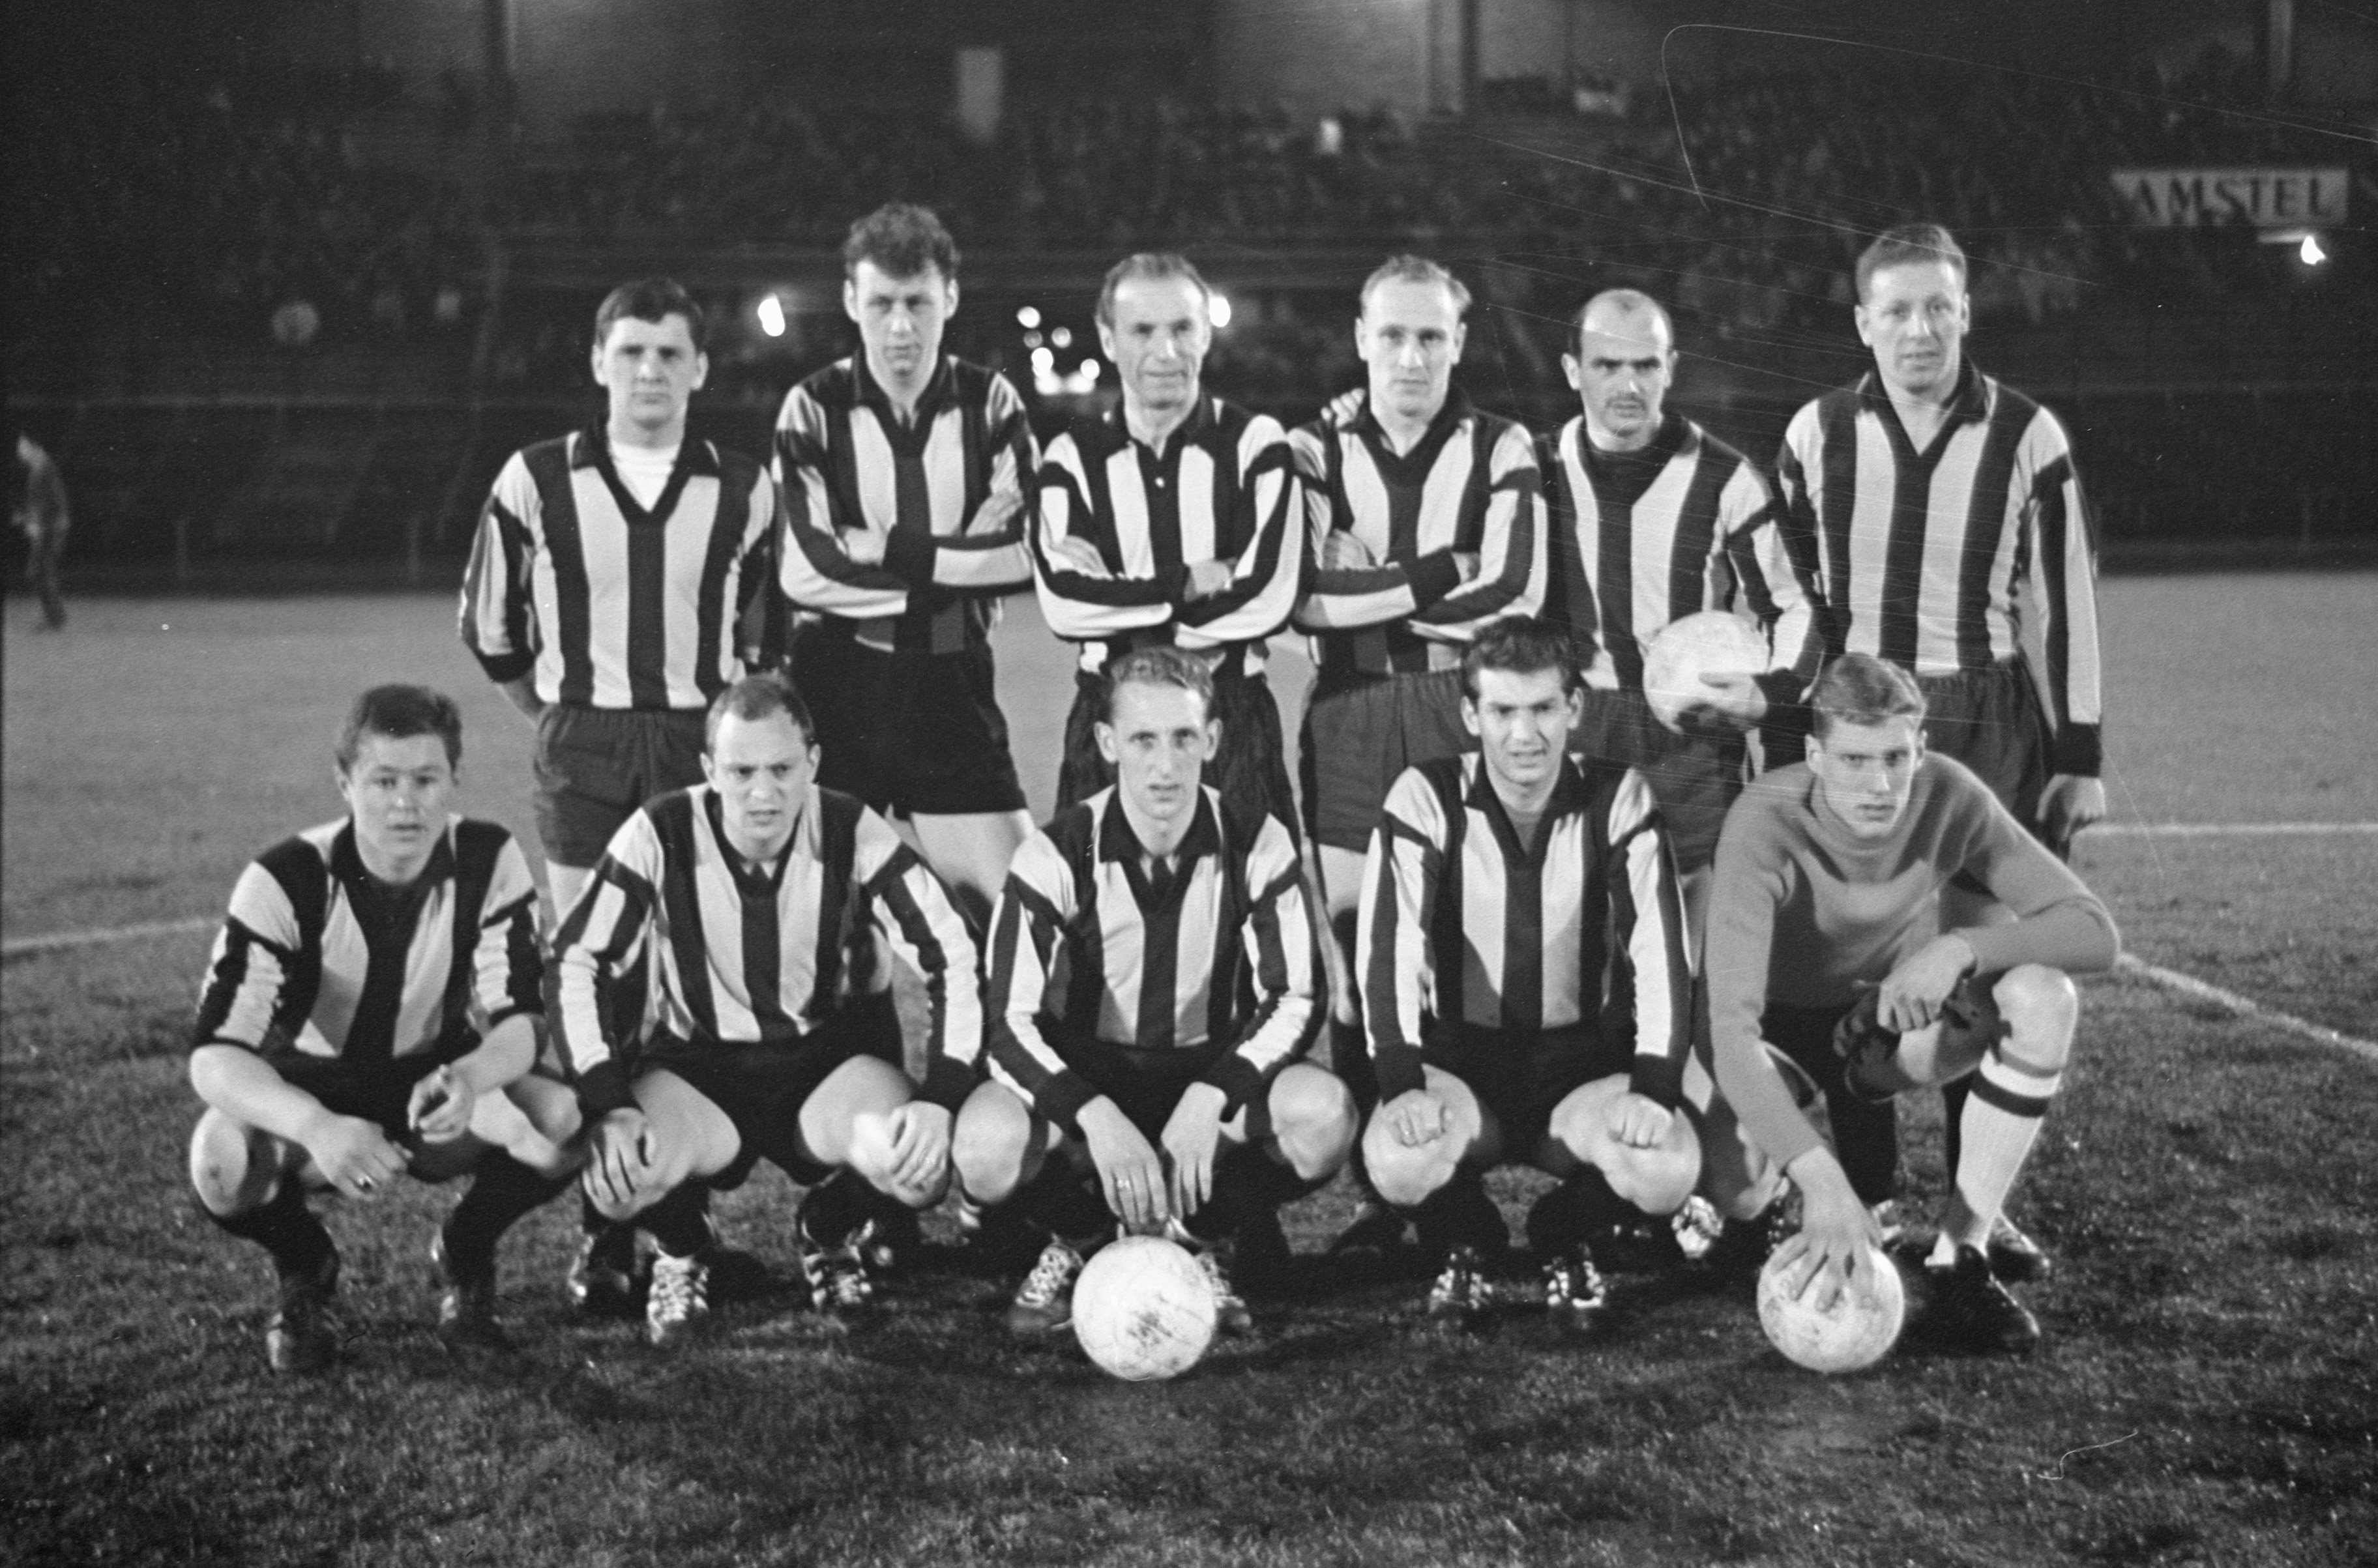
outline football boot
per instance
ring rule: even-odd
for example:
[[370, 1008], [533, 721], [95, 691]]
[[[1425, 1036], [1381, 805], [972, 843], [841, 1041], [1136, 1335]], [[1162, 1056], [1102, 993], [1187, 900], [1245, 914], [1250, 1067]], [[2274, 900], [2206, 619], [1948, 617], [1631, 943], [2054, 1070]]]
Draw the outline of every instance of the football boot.
[[1008, 1332], [1022, 1336], [1039, 1336], [1065, 1328], [1070, 1322], [1073, 1287], [1086, 1262], [1081, 1253], [1064, 1240], [1052, 1239], [1045, 1245], [1036, 1263], [1017, 1289], [1003, 1316]]
[[2036, 1320], [2006, 1288], [1994, 1273], [1983, 1250], [1961, 1245], [1951, 1266], [1927, 1270], [1931, 1297], [1925, 1325], [1927, 1336], [1945, 1347], [1977, 1353], [2024, 1354], [2036, 1347], [2042, 1335]]
[[566, 1280], [569, 1299], [580, 1315], [601, 1318], [633, 1318], [638, 1311], [638, 1246], [635, 1227], [624, 1223], [610, 1223], [584, 1231]]
[[497, 1287], [493, 1268], [481, 1272], [459, 1270], [452, 1263], [450, 1244], [443, 1227], [432, 1238], [428, 1258], [441, 1287], [436, 1330], [439, 1342], [450, 1352], [510, 1353], [513, 1347], [496, 1317]]
[[280, 1275], [276, 1310], [268, 1323], [266, 1337], [269, 1363], [275, 1372], [305, 1374], [322, 1371], [337, 1358], [340, 1340], [330, 1315], [330, 1302], [337, 1288], [341, 1263], [335, 1248], [325, 1248], [317, 1264], [302, 1273]]
[[1452, 1328], [1475, 1329], [1483, 1325], [1492, 1314], [1494, 1297], [1483, 1258], [1475, 1248], [1459, 1244], [1449, 1249], [1427, 1299], [1427, 1316]]
[[655, 1347], [668, 1348], [699, 1335], [711, 1311], [707, 1263], [700, 1256], [680, 1258], [663, 1252], [655, 1254], [645, 1308], [646, 1337]]
[[1608, 1284], [1595, 1263], [1591, 1248], [1580, 1242], [1554, 1256], [1543, 1267], [1543, 1299], [1544, 1308], [1557, 1330], [1574, 1338], [1590, 1337], [1606, 1323], [1609, 1313]]

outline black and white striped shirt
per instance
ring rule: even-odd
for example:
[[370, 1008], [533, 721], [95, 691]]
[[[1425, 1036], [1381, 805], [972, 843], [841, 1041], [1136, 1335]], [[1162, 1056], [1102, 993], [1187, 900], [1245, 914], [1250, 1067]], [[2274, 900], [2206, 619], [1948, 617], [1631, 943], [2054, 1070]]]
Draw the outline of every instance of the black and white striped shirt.
[[921, 977], [927, 1009], [923, 1095], [955, 1111], [972, 1086], [982, 1038], [977, 948], [940, 883], [885, 821], [853, 797], [811, 785], [787, 848], [771, 868], [750, 868], [728, 844], [715, 792], [704, 784], [653, 799], [621, 827], [555, 940], [556, 1003], [549, 1011], [590, 1118], [631, 1104], [627, 1078], [604, 1027], [609, 991], [649, 948], [656, 1027], [689, 1043], [794, 1047], [851, 998], [888, 991], [895, 955]]
[[286, 839], [248, 865], [235, 885], [203, 987], [193, 1035], [193, 1047], [222, 1044], [262, 1051], [292, 1048], [370, 1068], [412, 1056], [449, 1062], [469, 1052], [484, 1034], [513, 1016], [543, 1012], [536, 892], [526, 859], [508, 831], [493, 822], [452, 818], [416, 881], [401, 891], [379, 884], [361, 863], [351, 820], [342, 819]]
[[461, 638], [499, 685], [534, 671], [535, 693], [542, 700], [608, 709], [696, 710], [745, 672], [736, 633], [739, 616], [768, 581], [775, 504], [774, 485], [751, 460], [697, 439], [685, 441], [663, 490], [649, 509], [638, 503], [614, 467], [605, 432], [597, 427], [525, 448], [506, 462], [485, 508], [461, 595]]
[[[1545, 592], [1545, 555], [1539, 474], [1533, 445], [1522, 426], [1474, 409], [1457, 389], [1411, 451], [1396, 455], [1369, 407], [1365, 390], [1344, 394], [1291, 437], [1307, 495], [1306, 523], [1314, 568], [1294, 623], [1313, 636], [1315, 664], [1326, 674], [1383, 675], [1448, 666], [1484, 625], [1497, 617], [1534, 614]], [[1323, 567], [1325, 542], [1332, 532], [1347, 533], [1366, 547], [1375, 565], [1351, 569]], [[1476, 575], [1464, 579], [1459, 556], [1477, 557]]]
[[1675, 874], [1650, 789], [1639, 772], [1566, 760], [1531, 846], [1523, 847], [1477, 752], [1409, 768], [1391, 787], [1369, 851], [1358, 928], [1358, 978], [1383, 1100], [1423, 1084], [1422, 1050], [1427, 1019], [1521, 1034], [1583, 1023], [1603, 1046], [1632, 1048], [1634, 1089], [1674, 1107], [1691, 1037], [1691, 981]]
[[[1299, 588], [1303, 554], [1290, 524], [1298, 486], [1286, 437], [1276, 420], [1203, 396], [1186, 420], [1155, 451], [1129, 436], [1121, 409], [1075, 422], [1051, 444], [1040, 470], [1034, 560], [1043, 615], [1055, 635], [1081, 644], [1080, 669], [1095, 674], [1114, 655], [1151, 641], [1220, 652], [1234, 674], [1260, 674], [1269, 638], [1286, 624]], [[1186, 597], [1190, 566], [1212, 558], [1231, 563], [1231, 579], [1220, 592], [1193, 601]], [[1083, 540], [1098, 552], [1103, 568], [1089, 572], [1055, 550], [1059, 541]]]
[[1967, 361], [1944, 422], [1924, 452], [1916, 452], [1876, 373], [1804, 405], [1787, 427], [1778, 472], [1793, 530], [1811, 557], [1826, 615], [1827, 657], [1850, 650], [1877, 654], [1928, 676], [1978, 670], [2022, 656], [2028, 663], [2054, 731], [2053, 772], [2094, 777], [2100, 771], [2101, 688], [2094, 544], [2066, 431], [2052, 414], [2031, 399], [1978, 371]]
[[1629, 454], [1594, 449], [1581, 415], [1572, 418], [1546, 442], [1544, 464], [1552, 537], [1545, 616], [1571, 633], [1588, 684], [1603, 689], [1641, 690], [1645, 657], [1653, 638], [1672, 621], [1713, 608], [1747, 611], [1770, 634], [1772, 676], [1760, 682], [1771, 704], [1796, 700], [1815, 673], [1823, 644], [1816, 603], [1786, 550], [1782, 511], [1756, 465], [1687, 419], [1670, 413], [1649, 447]]
[[1303, 1047], [1315, 1018], [1314, 936], [1294, 844], [1279, 820], [1241, 816], [1205, 786], [1192, 824], [1167, 868], [1153, 869], [1111, 787], [1062, 810], [1016, 851], [993, 923], [987, 999], [991, 1071], [1039, 1114], [1070, 1129], [1080, 1107], [1099, 1093], [1062, 1056], [1051, 1037], [1077, 1046], [1095, 1043], [1140, 1050], [1221, 1050], [1201, 1078], [1225, 1090], [1228, 1114], [1255, 1096]]
[[[774, 472], [786, 498], [788, 533], [781, 568], [782, 591], [795, 605], [854, 622], [859, 641], [883, 650], [952, 653], [982, 640], [996, 619], [997, 595], [1029, 584], [1032, 568], [1025, 533], [1037, 456], [1022, 400], [1009, 381], [992, 371], [946, 357], [922, 393], [912, 422], [903, 423], [859, 355], [815, 373], [788, 392], [777, 421]], [[881, 564], [863, 565], [849, 557], [847, 539], [863, 531], [883, 539]]]

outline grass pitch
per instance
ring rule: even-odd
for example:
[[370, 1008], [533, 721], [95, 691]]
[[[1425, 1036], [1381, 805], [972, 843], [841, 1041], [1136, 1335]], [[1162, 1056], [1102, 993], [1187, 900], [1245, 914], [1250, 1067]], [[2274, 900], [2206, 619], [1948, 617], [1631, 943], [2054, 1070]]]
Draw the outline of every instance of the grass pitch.
[[[495, 1373], [450, 1363], [431, 1337], [426, 1241], [450, 1192], [413, 1186], [330, 1215], [346, 1258], [347, 1359], [321, 1380], [274, 1379], [262, 1367], [266, 1265], [191, 1214], [181, 1152], [198, 1106], [182, 1075], [183, 1034], [208, 936], [190, 932], [25, 955], [0, 968], [0, 1560], [29, 1562], [631, 1564], [824, 1563], [2345, 1564], [2369, 1562], [2378, 1507], [2378, 1067], [2122, 977], [2088, 986], [2081, 1047], [2016, 1205], [2059, 1266], [2028, 1294], [2048, 1342], [2025, 1362], [1899, 1354], [1868, 1375], [1832, 1381], [1796, 1371], [1765, 1346], [1747, 1297], [1649, 1287], [1606, 1344], [1574, 1349], [1522, 1318], [1483, 1338], [1445, 1339], [1422, 1323], [1417, 1283], [1342, 1281], [1257, 1306], [1260, 1330], [1169, 1385], [1115, 1384], [1069, 1351], [1014, 1348], [996, 1326], [1008, 1281], [940, 1269], [845, 1333], [780, 1298], [732, 1309], [712, 1345], [664, 1359], [620, 1327], [574, 1323], [558, 1290], [573, 1221], [557, 1205], [506, 1243], [504, 1311], [524, 1354]], [[241, 863], [269, 842], [339, 809], [328, 787], [330, 734], [354, 691], [377, 679], [430, 680], [466, 704], [465, 808], [526, 829], [526, 730], [451, 640], [450, 599], [87, 602], [61, 638], [8, 606], [0, 924], [8, 939], [215, 915]], [[2115, 816], [2204, 823], [2378, 820], [2370, 577], [2118, 579], [2105, 589]], [[2141, 956], [2363, 1038], [2378, 1018], [2378, 835], [2310, 839], [2094, 837], [2078, 855]], [[1022, 603], [1003, 634], [1003, 682], [1028, 788], [1046, 801], [1067, 674]], [[771, 1172], [718, 1205], [732, 1238], [783, 1266], [792, 1191]], [[1939, 1192], [1937, 1107], [1906, 1107], [1913, 1192]], [[1291, 1238], [1311, 1255], [1351, 1209], [1340, 1188], [1291, 1211]], [[1296, 712], [1302, 669], [1279, 659], [1283, 710]]]

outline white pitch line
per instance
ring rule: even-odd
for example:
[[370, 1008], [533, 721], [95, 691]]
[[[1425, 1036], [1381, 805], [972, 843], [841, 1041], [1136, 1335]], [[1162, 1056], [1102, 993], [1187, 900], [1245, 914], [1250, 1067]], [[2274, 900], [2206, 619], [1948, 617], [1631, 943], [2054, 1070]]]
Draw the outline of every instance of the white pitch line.
[[2248, 998], [2185, 974], [2150, 964], [2125, 952], [2118, 961], [2118, 969], [2195, 999], [2212, 1003], [2242, 1018], [2253, 1019], [2322, 1044], [2342, 1048], [2378, 1064], [2378, 1043], [2352, 1036], [2256, 1002]]
[[36, 953], [148, 937], [204, 930], [217, 924], [220, 916], [201, 916], [177, 920], [138, 923], [117, 927], [43, 934], [0, 942], [0, 958], [11, 958]]
[[2378, 821], [2354, 822], [2210, 823], [2098, 822], [2082, 831], [2088, 837], [2321, 836], [2378, 833]]

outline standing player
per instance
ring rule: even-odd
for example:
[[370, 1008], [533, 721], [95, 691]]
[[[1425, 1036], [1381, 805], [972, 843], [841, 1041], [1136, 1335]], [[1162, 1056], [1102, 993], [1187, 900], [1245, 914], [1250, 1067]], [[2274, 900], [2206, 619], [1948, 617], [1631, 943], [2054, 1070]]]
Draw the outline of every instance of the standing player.
[[[1364, 853], [1389, 787], [1406, 768], [1461, 752], [1474, 744], [1461, 719], [1461, 654], [1482, 628], [1501, 616], [1531, 615], [1542, 604], [1545, 577], [1538, 468], [1528, 434], [1515, 423], [1475, 410], [1451, 381], [1465, 342], [1469, 290], [1437, 262], [1399, 255], [1376, 269], [1362, 288], [1353, 332], [1368, 377], [1291, 437], [1306, 490], [1313, 574], [1293, 619], [1311, 635], [1317, 675], [1303, 723], [1300, 766], [1306, 816], [1339, 967], [1349, 973]], [[1351, 976], [1333, 987], [1332, 1059], [1366, 1110], [1375, 1097]], [[1402, 1223], [1372, 1205], [1339, 1242], [1355, 1248], [1397, 1239]]]
[[[704, 706], [745, 669], [736, 637], [740, 615], [768, 580], [776, 495], [753, 461], [686, 436], [688, 404], [707, 376], [703, 312], [674, 281], [648, 280], [615, 288], [597, 311], [591, 365], [608, 400], [606, 424], [526, 448], [504, 465], [484, 511], [462, 592], [460, 635], [508, 697], [535, 722], [535, 810], [557, 918], [569, 914], [614, 832], [647, 797], [700, 782]], [[602, 1224], [588, 1207], [585, 1240], [569, 1278], [571, 1297], [586, 1311], [613, 1316], [632, 1309], [633, 1233]]]
[[[1828, 1297], [1856, 1266], [1860, 1245], [1881, 1239], [1868, 1206], [1888, 1196], [1896, 1164], [1889, 1099], [1914, 1085], [1967, 1082], [1953, 1193], [1931, 1259], [1937, 1332], [1949, 1342], [1976, 1350], [2027, 1351], [2040, 1337], [2036, 1320], [1997, 1280], [1987, 1253], [1994, 1225], [2066, 1069], [2079, 1009], [2070, 974], [2104, 971], [2117, 959], [2120, 940], [2105, 906], [1962, 764], [1927, 750], [1924, 694], [1904, 669], [1857, 652], [1832, 662], [1810, 693], [1814, 727], [1807, 763], [1770, 772], [1750, 785], [1728, 817], [1718, 851], [1706, 962], [1716, 1077], [1742, 1128], [1744, 1147], [1709, 1150], [1716, 1199], [1737, 1217], [1764, 1201], [1779, 1170], [1804, 1194], [1801, 1231], [1780, 1250], [1796, 1293], [1822, 1275]], [[2010, 921], [1962, 924], [1949, 918], [1944, 893], [1965, 878], [2012, 912]], [[1830, 1148], [1802, 1112], [1773, 1057], [1781, 1055], [1824, 1096], [1834, 1143]]]
[[[1745, 731], [1796, 707], [1822, 650], [1814, 603], [1785, 552], [1779, 509], [1757, 468], [1693, 422], [1663, 410], [1676, 359], [1669, 314], [1647, 294], [1623, 288], [1595, 294], [1579, 311], [1563, 368], [1583, 408], [1548, 440], [1543, 461], [1551, 535], [1546, 617], [1570, 635], [1585, 672], [1582, 750], [1640, 772], [1656, 796], [1697, 933], [1706, 908], [1710, 864], [1725, 812], [1746, 778]], [[1653, 718], [1643, 692], [1644, 657], [1654, 637], [1673, 620], [1714, 608], [1747, 612], [1771, 639], [1773, 667], [1711, 688], [1681, 735]], [[1797, 725], [1770, 724], [1768, 765], [1797, 753]]]
[[[1887, 231], [1857, 260], [1856, 321], [1876, 365], [1859, 383], [1806, 404], [1789, 425], [1778, 468], [1793, 529], [1808, 553], [1827, 614], [1827, 653], [1867, 652], [1914, 671], [1928, 700], [1927, 744], [1972, 769], [2023, 824], [2061, 856], [2077, 832], [2104, 815], [2095, 552], [2068, 437], [2058, 419], [2031, 399], [1976, 370], [1961, 351], [1972, 317], [1964, 255], [1945, 228], [1916, 223]], [[2019, 1278], [2045, 1273], [2048, 1258], [2003, 1218], [1992, 1244], [1993, 1261]], [[1962, 1083], [1947, 1095], [1950, 1168], [1957, 1167]], [[1952, 922], [1985, 917], [1974, 889], [1952, 892]]]
[[[992, 1080], [977, 1088], [960, 1116], [955, 1159], [965, 1192], [985, 1205], [1022, 1193], [1025, 1212], [1052, 1237], [1007, 1313], [1010, 1329], [1027, 1335], [1063, 1327], [1082, 1261], [1113, 1226], [1174, 1226], [1222, 1240], [1243, 1266], [1278, 1265], [1287, 1258], [1276, 1210], [1334, 1176], [1353, 1140], [1354, 1109], [1344, 1085], [1321, 1068], [1297, 1060], [1314, 1022], [1314, 941], [1299, 860], [1284, 820], [1246, 814], [1202, 781], [1205, 765], [1225, 740], [1214, 715], [1214, 680], [1202, 661], [1183, 650], [1151, 648], [1124, 654], [1107, 668], [1095, 737], [1119, 782], [1063, 808], [1018, 852], [998, 910], [987, 987]], [[1209, 1247], [1198, 1254], [1217, 1287], [1226, 1330], [1243, 1333], [1250, 1322], [1220, 1256]]]
[[[658, 1244], [646, 1314], [648, 1337], [663, 1346], [696, 1331], [707, 1312], [711, 1239], [705, 1194], [738, 1187], [763, 1155], [811, 1190], [798, 1224], [800, 1268], [818, 1309], [861, 1304], [871, 1292], [865, 1222], [847, 1183], [821, 1185], [840, 1168], [912, 1210], [937, 1202], [946, 1189], [951, 1119], [972, 1083], [981, 1038], [976, 946], [938, 880], [882, 819], [853, 798], [815, 785], [820, 759], [804, 704], [781, 675], [748, 676], [720, 693], [708, 710], [703, 785], [655, 797], [623, 825], [557, 937], [555, 1027], [575, 1072], [593, 1145], [585, 1184], [604, 1215], [644, 1227]], [[895, 955], [921, 977], [927, 1005], [922, 1098], [902, 1070], [900, 1026], [889, 989]], [[655, 1024], [640, 1053], [627, 1060], [609, 994], [648, 955]]]
[[16, 437], [11, 505], [13, 524], [25, 535], [29, 549], [27, 577], [41, 598], [45, 629], [61, 630], [66, 618], [58, 567], [70, 527], [70, 515], [64, 484], [55, 461], [29, 437], [20, 434]]
[[1289, 446], [1278, 423], [1205, 394], [1200, 373], [1211, 339], [1211, 292], [1195, 267], [1179, 255], [1137, 254], [1116, 264], [1106, 276], [1097, 311], [1101, 347], [1116, 365], [1123, 390], [1120, 409], [1076, 420], [1051, 443], [1040, 472], [1034, 552], [1040, 602], [1051, 630], [1081, 645], [1075, 696], [1066, 724], [1057, 803], [1067, 807], [1110, 785], [1113, 773], [1095, 740], [1109, 662], [1139, 646], [1177, 645], [1208, 668], [1220, 739], [1206, 777], [1245, 819], [1294, 820], [1293, 796], [1283, 760], [1278, 711], [1264, 675], [1267, 639], [1285, 625], [1298, 592], [1303, 557], [1290, 524], [1297, 489]]
[[1591, 1330], [1607, 1303], [1590, 1240], [1638, 1215], [1674, 1215], [1692, 1193], [1701, 1167], [1698, 1136], [1680, 1107], [1681, 1075], [1691, 1040], [1691, 979], [1675, 872], [1651, 790], [1639, 772], [1567, 755], [1582, 706], [1566, 635], [1534, 617], [1499, 621], [1481, 632], [1463, 658], [1463, 719], [1482, 750], [1410, 768], [1392, 785], [1369, 852], [1360, 928], [1360, 984], [1381, 1099], [1363, 1133], [1365, 1166], [1381, 1197], [1418, 1219], [1423, 1246], [1444, 1262], [1429, 1301], [1431, 1315], [1473, 1323], [1490, 1304], [1484, 1272], [1508, 1239], [1482, 1178], [1494, 1165], [1527, 1162], [1564, 1179], [1529, 1217], [1530, 1242], [1543, 1258], [1546, 1303], [1567, 1330]]
[[1003, 377], [942, 353], [943, 329], [958, 305], [958, 251], [931, 210], [893, 202], [854, 224], [845, 244], [844, 310], [858, 326], [862, 352], [812, 375], [788, 393], [777, 423], [775, 461], [789, 519], [780, 581], [792, 604], [823, 616], [802, 634], [795, 673], [818, 723], [823, 784], [908, 821], [923, 856], [955, 891], [979, 926], [987, 919], [1014, 850], [1031, 828], [995, 696], [990, 631], [999, 614], [998, 595], [1030, 583], [1026, 497], [1037, 460], [1021, 398]]
[[372, 1202], [405, 1173], [434, 1182], [469, 1172], [474, 1181], [436, 1235], [431, 1256], [444, 1281], [438, 1334], [451, 1348], [506, 1348], [496, 1317], [495, 1248], [507, 1227], [566, 1186], [574, 1158], [561, 1147], [579, 1125], [568, 1090], [533, 1075], [542, 1009], [535, 888], [522, 851], [500, 825], [449, 815], [461, 754], [461, 715], [448, 698], [421, 687], [383, 686], [362, 694], [338, 741], [336, 778], [350, 815], [282, 842], [248, 866], [234, 889], [199, 1005], [188, 1072], [207, 1107], [190, 1143], [190, 1176], [203, 1211], [226, 1231], [264, 1247], [279, 1276], [279, 1303], [266, 1334], [270, 1363], [278, 1371], [315, 1371], [334, 1359], [339, 1338], [326, 1315], [341, 1273], [338, 1249], [306, 1201], [309, 1189]]

